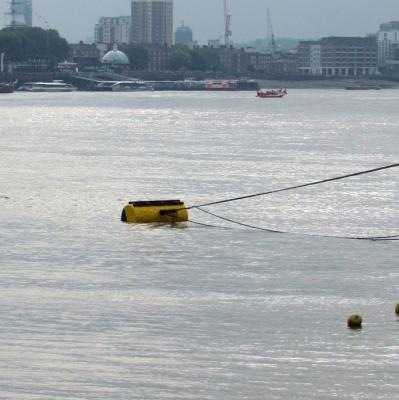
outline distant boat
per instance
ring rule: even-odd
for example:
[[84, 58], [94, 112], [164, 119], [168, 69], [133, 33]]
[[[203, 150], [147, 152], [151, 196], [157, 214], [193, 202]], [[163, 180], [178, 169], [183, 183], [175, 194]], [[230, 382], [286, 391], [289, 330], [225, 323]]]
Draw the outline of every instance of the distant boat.
[[205, 90], [212, 91], [248, 91], [257, 90], [259, 86], [257, 81], [251, 80], [242, 79], [240, 80], [228, 80], [224, 81], [212, 80], [203, 82]]
[[0, 83], [0, 94], [13, 93], [15, 88], [16, 82], [10, 82], [6, 83]]
[[152, 86], [147, 84], [134, 81], [118, 81], [111, 85], [111, 90], [115, 92], [128, 92], [147, 91], [153, 91], [154, 89]]
[[210, 81], [205, 83], [205, 89], [208, 90], [216, 91], [221, 90], [223, 91], [230, 90], [230, 82], [226, 81]]
[[38, 92], [73, 92], [78, 89], [74, 86], [70, 84], [61, 81], [54, 81], [50, 82], [27, 82], [17, 89], [17, 91]]
[[272, 90], [261, 89], [257, 91], [257, 97], [262, 98], [281, 98], [288, 94], [286, 89]]

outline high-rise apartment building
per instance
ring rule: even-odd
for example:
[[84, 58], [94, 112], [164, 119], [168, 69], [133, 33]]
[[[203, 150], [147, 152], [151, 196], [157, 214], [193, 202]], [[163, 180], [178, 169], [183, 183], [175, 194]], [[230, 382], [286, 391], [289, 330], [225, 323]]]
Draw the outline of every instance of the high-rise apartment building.
[[131, 7], [132, 35], [132, 42], [140, 44], [172, 45], [173, 43], [173, 0], [132, 0]]
[[25, 23], [26, 26], [32, 27], [33, 23], [32, 18], [32, 0], [23, 0], [22, 3], [22, 14], [24, 15]]
[[378, 64], [380, 68], [393, 69], [399, 70], [399, 21], [391, 21], [393, 22], [384, 23], [380, 25], [380, 27], [377, 38], [378, 50]]
[[115, 43], [119, 44], [128, 43], [131, 41], [131, 16], [123, 16], [121, 17], [104, 17], [100, 18], [99, 23], [95, 27], [95, 43], [101, 43], [113, 44]]
[[7, 25], [11, 27], [23, 27], [25, 26], [32, 27], [32, 0], [13, 0], [9, 2], [10, 6], [10, 11], [6, 13], [7, 19], [8, 20]]

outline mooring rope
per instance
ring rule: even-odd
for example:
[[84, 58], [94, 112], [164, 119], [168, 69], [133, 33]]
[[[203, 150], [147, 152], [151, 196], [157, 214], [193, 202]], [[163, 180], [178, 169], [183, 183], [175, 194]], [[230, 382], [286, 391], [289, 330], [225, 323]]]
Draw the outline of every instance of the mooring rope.
[[[202, 212], [224, 221], [230, 222], [230, 223], [261, 231], [271, 233], [287, 234], [317, 237], [331, 238], [351, 240], [379, 241], [399, 241], [399, 235], [379, 236], [360, 236], [356, 237], [346, 236], [326, 235], [318, 234], [312, 234], [295, 232], [281, 231], [261, 227], [243, 223], [239, 221], [224, 217], [219, 215], [203, 209], [200, 207], [194, 207]], [[227, 229], [226, 227], [219, 227], [214, 225], [198, 223], [199, 222], [189, 221], [189, 222], [214, 228]]]
[[195, 225], [199, 225], [199, 226], [215, 228], [220, 229], [232, 230], [233, 229], [232, 227], [228, 227], [220, 226], [209, 224], [203, 223], [189, 219], [188, 222], [189, 222]]
[[210, 206], [220, 204], [242, 200], [257, 197], [264, 196], [276, 193], [293, 190], [306, 187], [313, 186], [329, 182], [341, 180], [357, 176], [374, 173], [380, 171], [393, 168], [399, 167], [399, 163], [395, 163], [381, 167], [362, 171], [345, 175], [335, 177], [326, 179], [303, 184], [298, 185], [285, 188], [268, 191], [249, 195], [211, 202], [192, 206], [185, 208], [187, 210], [194, 209], [194, 208]]
[[280, 234], [285, 233], [289, 233], [287, 232], [286, 232], [275, 230], [260, 227], [244, 223], [221, 216], [208, 211], [198, 207], [195, 208], [202, 212], [210, 215], [219, 219], [235, 224], [249, 228], [265, 231], [271, 233], [278, 233]]
[[[307, 183], [279, 189], [243, 196], [196, 205], [184, 208], [183, 209], [188, 210], [197, 209], [202, 212], [230, 223], [253, 229], [271, 233], [288, 234], [299, 234], [307, 236], [312, 236], [341, 239], [352, 240], [384, 241], [399, 241], [399, 235], [354, 237], [348, 236], [320, 235], [315, 234], [297, 233], [288, 232], [270, 229], [252, 225], [228, 218], [219, 215], [203, 209], [203, 207], [221, 204], [257, 197], [278, 193], [321, 184], [373, 173], [380, 171], [399, 167], [399, 163], [393, 164], [349, 174]], [[195, 224], [206, 226], [214, 228], [229, 229], [225, 227], [222, 227], [191, 221], [189, 221]], [[180, 210], [174, 210], [175, 212]]]

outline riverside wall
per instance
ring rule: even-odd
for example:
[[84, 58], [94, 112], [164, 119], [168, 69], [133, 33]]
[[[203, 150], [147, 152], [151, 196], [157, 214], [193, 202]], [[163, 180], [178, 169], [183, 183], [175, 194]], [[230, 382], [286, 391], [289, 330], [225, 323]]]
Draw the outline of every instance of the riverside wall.
[[[366, 84], [379, 86], [383, 88], [399, 88], [399, 79], [391, 76], [383, 77], [385, 76], [361, 78], [357, 77], [345, 78], [326, 78], [318, 79], [314, 77], [307, 79], [299, 76], [289, 77], [283, 77], [280, 79], [267, 79], [263, 76], [255, 75], [249, 75], [244, 78], [257, 80], [260, 87], [269, 88], [313, 88], [317, 89], [342, 88], [358, 84]], [[120, 74], [118, 79], [112, 79], [108, 78], [108, 80], [124, 80], [121, 78], [136, 78], [141, 80], [156, 81], [171, 80], [169, 81], [182, 80], [190, 78], [199, 80], [212, 79], [224, 80], [231, 79], [238, 79], [243, 77], [221, 74], [203, 73], [197, 74], [193, 74], [174, 72], [162, 72], [154, 73], [139, 71], [124, 71], [122, 76]], [[45, 72], [20, 72], [11, 74], [5, 73], [0, 73], [0, 82], [11, 82], [18, 81], [18, 85], [30, 81], [51, 81], [55, 79], [62, 79], [75, 85], [81, 90], [90, 90], [90, 82], [86, 79], [74, 79], [72, 75], [64, 74], [54, 71], [49, 71]]]

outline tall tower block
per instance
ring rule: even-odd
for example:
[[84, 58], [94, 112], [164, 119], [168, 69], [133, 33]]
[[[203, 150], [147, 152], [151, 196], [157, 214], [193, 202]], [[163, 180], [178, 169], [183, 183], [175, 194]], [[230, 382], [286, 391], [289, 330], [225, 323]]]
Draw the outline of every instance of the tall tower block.
[[131, 5], [132, 29], [132, 43], [142, 43], [162, 45], [167, 45], [169, 46], [173, 44], [173, 0], [132, 0]]

